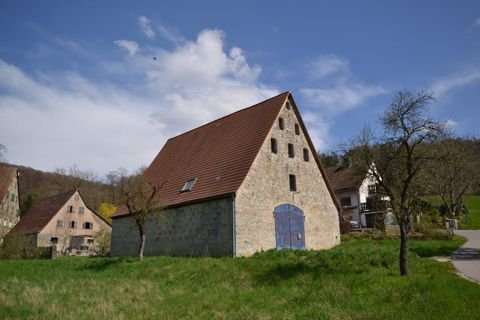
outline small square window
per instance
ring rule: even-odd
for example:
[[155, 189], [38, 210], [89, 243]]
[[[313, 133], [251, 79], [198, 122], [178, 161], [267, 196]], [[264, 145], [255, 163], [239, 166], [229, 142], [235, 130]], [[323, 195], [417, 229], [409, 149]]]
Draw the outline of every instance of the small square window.
[[271, 152], [276, 154], [278, 149], [277, 147], [277, 143], [276, 139], [272, 138], [271, 141]]
[[351, 206], [351, 197], [349, 196], [347, 197], [341, 197], [340, 199], [340, 203], [342, 207], [347, 207]]
[[15, 194], [12, 193], [11, 196], [10, 200], [13, 202], [15, 201]]
[[79, 214], [83, 214], [84, 213], [84, 209], [86, 208], [83, 207], [79, 207]]
[[67, 212], [70, 213], [74, 213], [75, 211], [75, 210], [73, 205], [69, 205], [67, 208]]
[[57, 220], [57, 228], [63, 228], [63, 220]]
[[297, 190], [296, 181], [296, 176], [294, 175], [289, 175], [289, 181], [290, 191], [295, 191]]
[[83, 225], [83, 229], [93, 229], [93, 223], [89, 222], [85, 222]]
[[184, 192], [191, 191], [194, 186], [196, 182], [196, 178], [192, 179], [191, 179], [186, 182], [182, 188], [180, 192]]
[[279, 120], [279, 128], [282, 130], [284, 130], [284, 119], [280, 117]]
[[79, 200], [79, 196], [77, 193], [74, 197], [74, 200], [77, 201]]
[[76, 227], [76, 222], [74, 221], [70, 221], [69, 226], [71, 229], [75, 229]]
[[286, 109], [289, 110], [290, 110], [291, 107], [290, 102], [287, 101], [286, 104]]
[[309, 160], [309, 153], [307, 148], [304, 148], [303, 151], [303, 157], [304, 161], [308, 162]]
[[294, 158], [294, 148], [293, 144], [288, 144], [288, 155], [290, 158]]
[[54, 245], [58, 244], [58, 237], [51, 237], [50, 241], [52, 245]]
[[300, 129], [299, 124], [296, 123], [295, 126], [295, 133], [296, 135], [300, 135]]

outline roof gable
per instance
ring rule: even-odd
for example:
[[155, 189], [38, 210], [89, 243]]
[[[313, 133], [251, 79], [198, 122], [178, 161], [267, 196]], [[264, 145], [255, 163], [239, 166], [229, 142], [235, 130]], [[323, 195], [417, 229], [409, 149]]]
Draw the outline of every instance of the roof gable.
[[359, 189], [361, 185], [364, 180], [366, 175], [360, 175], [355, 172], [353, 168], [344, 166], [336, 166], [334, 167], [330, 167], [326, 169], [329, 180], [332, 186], [335, 191], [350, 190]]
[[[160, 187], [156, 196], [157, 202], [164, 206], [173, 206], [223, 196], [234, 194], [242, 184], [276, 120], [287, 99], [291, 102], [296, 116], [330, 193], [337, 207], [336, 199], [328, 181], [327, 177], [290, 92], [286, 92], [269, 99], [216, 120], [168, 140], [165, 145], [144, 173], [147, 180]], [[128, 214], [127, 206], [120, 206], [112, 218]], [[188, 180], [196, 179], [190, 191], [181, 191]]]
[[9, 187], [17, 172], [17, 168], [7, 165], [0, 165], [0, 203], [2, 202]]
[[[243, 181], [249, 170], [267, 135], [274, 123], [277, 116], [290, 94], [288, 91], [279, 95], [216, 120], [168, 140], [165, 145], [153, 161], [144, 174], [147, 179], [156, 185], [161, 186], [157, 194], [158, 203], [164, 206], [176, 205], [235, 193]], [[191, 179], [197, 179], [191, 191], [181, 192], [183, 186]], [[113, 216], [127, 214], [126, 208], [121, 206]]]
[[38, 233], [50, 222], [65, 204], [77, 191], [76, 190], [63, 193], [41, 200], [24, 215], [13, 229], [8, 233], [11, 235], [22, 235]]

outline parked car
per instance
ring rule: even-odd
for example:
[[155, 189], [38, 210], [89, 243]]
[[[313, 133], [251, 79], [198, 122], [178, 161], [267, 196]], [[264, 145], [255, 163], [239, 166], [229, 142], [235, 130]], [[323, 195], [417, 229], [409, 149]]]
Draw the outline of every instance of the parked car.
[[350, 228], [352, 231], [356, 230], [360, 230], [362, 228], [359, 222], [357, 221], [350, 221]]

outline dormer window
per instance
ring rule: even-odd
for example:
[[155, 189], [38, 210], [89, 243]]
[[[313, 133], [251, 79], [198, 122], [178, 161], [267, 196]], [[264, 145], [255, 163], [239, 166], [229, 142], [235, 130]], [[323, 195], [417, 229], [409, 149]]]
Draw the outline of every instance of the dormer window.
[[284, 130], [284, 119], [280, 117], [279, 120], [279, 126], [280, 130]]
[[184, 185], [181, 190], [180, 192], [184, 192], [191, 191], [196, 182], [197, 179], [195, 178], [188, 180]]

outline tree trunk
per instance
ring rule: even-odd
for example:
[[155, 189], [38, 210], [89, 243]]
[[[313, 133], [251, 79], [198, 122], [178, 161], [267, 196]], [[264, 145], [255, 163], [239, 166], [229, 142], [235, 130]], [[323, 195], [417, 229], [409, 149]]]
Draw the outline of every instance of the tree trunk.
[[407, 222], [401, 222], [400, 225], [400, 257], [399, 261], [400, 265], [400, 270], [401, 276], [408, 276], [409, 274], [408, 261], [408, 233], [409, 223]]
[[140, 228], [140, 241], [138, 253], [138, 257], [139, 261], [143, 261], [143, 259], [145, 244], [146, 236], [144, 231]]

